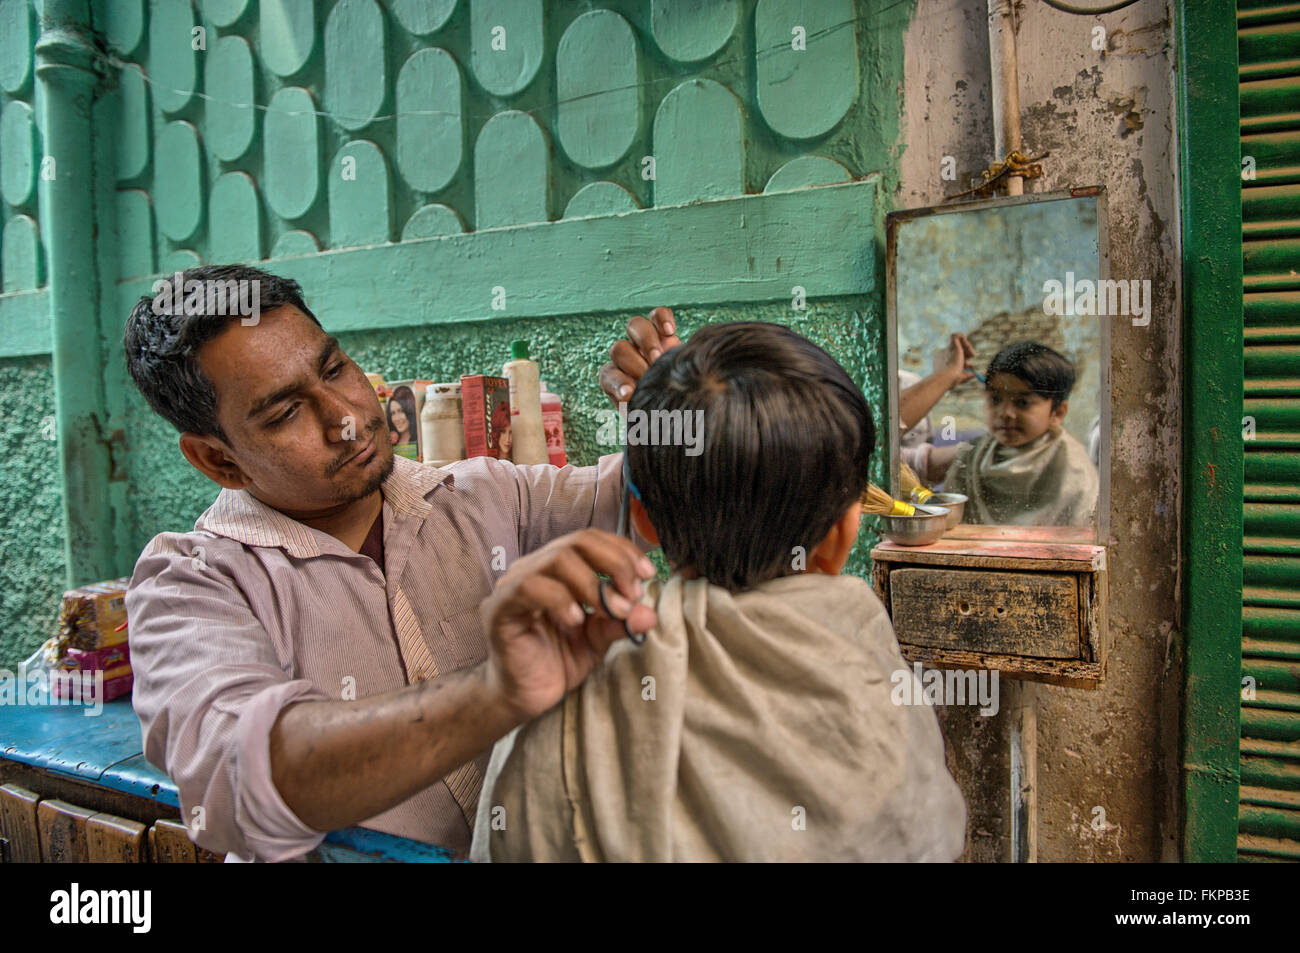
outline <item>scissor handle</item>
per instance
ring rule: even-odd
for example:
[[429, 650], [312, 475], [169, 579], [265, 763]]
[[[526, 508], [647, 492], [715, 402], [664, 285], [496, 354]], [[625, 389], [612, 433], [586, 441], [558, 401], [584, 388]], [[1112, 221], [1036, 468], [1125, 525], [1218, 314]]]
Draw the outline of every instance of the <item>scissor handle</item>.
[[[599, 582], [598, 589], [598, 595], [603, 611], [612, 618], [618, 619], [618, 617], [611, 610], [606, 602], [605, 587], [609, 584], [608, 580], [603, 579]], [[646, 639], [646, 633], [633, 633], [628, 624], [626, 619], [619, 619], [624, 628], [626, 636], [636, 645], [642, 645]]]

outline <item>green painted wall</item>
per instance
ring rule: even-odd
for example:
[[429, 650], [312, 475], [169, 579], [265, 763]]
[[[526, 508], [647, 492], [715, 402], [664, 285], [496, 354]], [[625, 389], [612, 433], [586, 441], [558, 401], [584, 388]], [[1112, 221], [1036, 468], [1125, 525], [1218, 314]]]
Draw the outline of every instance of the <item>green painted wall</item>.
[[[277, 258], [426, 238], [441, 234], [745, 195], [878, 176], [873, 274], [880, 274], [882, 220], [897, 180], [902, 38], [914, 5], [887, 0], [721, 1], [639, 0], [532, 4], [526, 0], [261, 0], [118, 0], [92, 4], [93, 24], [110, 53], [96, 116], [100, 252], [123, 282], [200, 262], [244, 260], [275, 271]], [[532, 311], [541, 317], [453, 323], [442, 313], [436, 326], [358, 331], [356, 314], [334, 316], [345, 346], [363, 366], [389, 377], [446, 377], [498, 368], [513, 338], [529, 338], [547, 379], [564, 398], [571, 461], [594, 462], [596, 411], [606, 405], [594, 382], [609, 345], [636, 310], [670, 304], [686, 332], [706, 321], [756, 319], [786, 322], [828, 348], [854, 374], [885, 421], [882, 280], [856, 294], [809, 292], [809, 310], [799, 314], [782, 300], [666, 300], [652, 280], [639, 284], [635, 311], [620, 301], [568, 314], [560, 303]], [[120, 364], [121, 294], [105, 287], [101, 312], [107, 430], [126, 431], [125, 482], [112, 485], [113, 526], [121, 572], [128, 572], [141, 546], [158, 531], [188, 529], [216, 491], [183, 462], [170, 427], [152, 415], [127, 382]], [[0, 515], [4, 549], [24, 552], [23, 565], [0, 567], [6, 590], [24, 595], [3, 605], [0, 663], [14, 662], [47, 636], [57, 608], [60, 539], [43, 546], [62, 506], [53, 485], [53, 500]], [[0, 400], [19, 405], [40, 360], [26, 364], [1, 299]], [[2, 493], [28, 492], [31, 472], [58, 476], [33, 440], [13, 440]], [[366, 291], [399, 313], [428, 313], [404, 292], [377, 286]], [[492, 50], [493, 26], [506, 25], [507, 50]], [[806, 50], [793, 51], [791, 23], [806, 33]], [[753, 278], [739, 268], [716, 275], [722, 283]], [[9, 15], [28, 0], [0, 0], [0, 15]], [[644, 156], [656, 158], [656, 180], [643, 178]], [[810, 213], [798, 225], [815, 231], [825, 217]], [[195, 26], [203, 28], [206, 50], [191, 49]], [[3, 210], [39, 217], [32, 204]], [[865, 544], [850, 566], [866, 570]], [[30, 14], [32, 41], [41, 27]]]
[[[5, 410], [0, 416], [0, 668], [12, 668], [53, 632], [65, 575], [62, 492], [55, 435], [55, 398], [50, 356], [49, 321], [34, 315], [32, 304], [48, 307], [48, 295], [34, 303], [26, 292], [45, 287], [46, 266], [40, 235], [37, 180], [42, 147], [34, 79], [35, 16], [27, 0], [6, 0], [0, 4], [0, 288], [0, 312], [0, 404]], [[37, 331], [37, 347], [31, 347], [31, 330]]]
[[53, 439], [53, 381], [48, 358], [35, 357], [0, 360], [1, 401], [5, 410], [0, 418], [0, 560], [0, 668], [12, 668], [53, 632], [59, 597], [64, 587], [63, 539], [56, 445]]

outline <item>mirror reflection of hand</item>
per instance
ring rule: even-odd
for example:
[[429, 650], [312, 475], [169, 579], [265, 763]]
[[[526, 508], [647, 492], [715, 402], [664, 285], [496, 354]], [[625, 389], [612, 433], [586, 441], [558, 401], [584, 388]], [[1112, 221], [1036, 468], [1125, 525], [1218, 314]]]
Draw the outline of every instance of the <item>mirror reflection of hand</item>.
[[974, 372], [969, 366], [969, 362], [975, 355], [975, 350], [964, 333], [956, 332], [950, 335], [950, 339], [946, 347], [934, 353], [934, 369], [936, 374], [942, 373], [948, 375], [951, 381], [950, 387], [974, 378]]

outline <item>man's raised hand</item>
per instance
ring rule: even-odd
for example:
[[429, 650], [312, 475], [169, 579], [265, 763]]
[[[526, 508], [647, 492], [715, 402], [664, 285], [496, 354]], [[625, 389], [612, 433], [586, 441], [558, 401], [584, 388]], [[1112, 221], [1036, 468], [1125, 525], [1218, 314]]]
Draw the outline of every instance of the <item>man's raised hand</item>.
[[636, 316], [627, 324], [627, 338], [616, 341], [610, 350], [610, 362], [602, 367], [599, 376], [599, 384], [615, 404], [629, 399], [637, 382], [651, 363], [665, 351], [682, 343], [676, 335], [675, 319], [670, 308], [658, 307], [650, 311], [649, 318]]

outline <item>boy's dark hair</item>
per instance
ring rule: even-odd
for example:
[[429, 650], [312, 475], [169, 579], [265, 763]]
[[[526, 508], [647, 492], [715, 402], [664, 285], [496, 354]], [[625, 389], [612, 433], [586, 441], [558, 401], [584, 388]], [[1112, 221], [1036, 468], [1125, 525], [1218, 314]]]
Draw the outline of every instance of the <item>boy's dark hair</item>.
[[1054, 409], [1069, 397], [1075, 381], [1075, 370], [1073, 364], [1058, 352], [1037, 342], [1027, 341], [1008, 345], [998, 352], [989, 363], [984, 377], [990, 381], [995, 373], [1006, 373], [1025, 381], [1036, 394], [1052, 400]]
[[[177, 302], [171, 308], [155, 309], [156, 295], [141, 296], [127, 320], [123, 339], [127, 368], [135, 384], [153, 410], [179, 430], [227, 439], [217, 422], [215, 389], [200, 368], [197, 355], [202, 346], [221, 334], [232, 321], [243, 318], [236, 307], [204, 307], [197, 315]], [[290, 304], [319, 325], [319, 321], [305, 303], [298, 282], [243, 265], [214, 265], [190, 268], [181, 273], [182, 290], [189, 281], [225, 282], [257, 281], [258, 307], [262, 314]], [[227, 299], [204, 296], [209, 306]], [[172, 275], [161, 280], [172, 283]]]
[[701, 453], [688, 457], [682, 445], [633, 445], [628, 448], [630, 473], [670, 563], [690, 567], [713, 583], [735, 592], [796, 571], [797, 547], [809, 554], [865, 489], [875, 436], [871, 413], [863, 395], [844, 369], [821, 348], [785, 327], [756, 321], [707, 326], [694, 333], [688, 342], [661, 355], [640, 379], [630, 402], [630, 411], [703, 411]]

